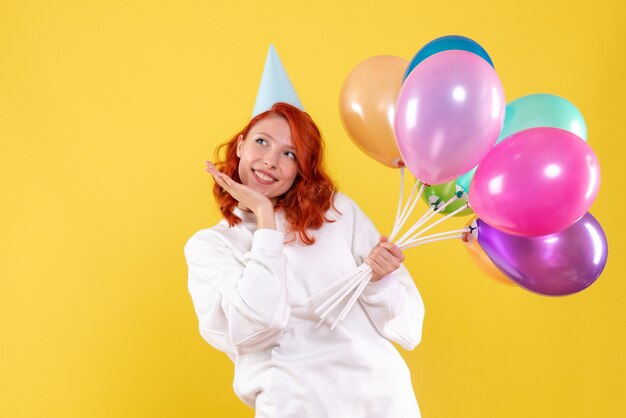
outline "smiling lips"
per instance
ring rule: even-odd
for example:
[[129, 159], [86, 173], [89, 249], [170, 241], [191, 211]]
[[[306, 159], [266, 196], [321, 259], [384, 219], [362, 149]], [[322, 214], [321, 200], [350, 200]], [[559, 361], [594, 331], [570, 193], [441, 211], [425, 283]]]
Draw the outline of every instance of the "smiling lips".
[[259, 183], [264, 184], [266, 185], [271, 184], [277, 181], [278, 180], [271, 176], [269, 174], [263, 171], [252, 169], [255, 178]]

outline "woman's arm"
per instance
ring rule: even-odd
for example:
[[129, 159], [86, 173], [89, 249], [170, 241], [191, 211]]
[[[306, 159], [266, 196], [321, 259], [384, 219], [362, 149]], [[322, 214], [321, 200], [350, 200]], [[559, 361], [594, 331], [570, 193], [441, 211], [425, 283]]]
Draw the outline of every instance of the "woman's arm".
[[420, 343], [421, 339], [424, 316], [424, 306], [420, 295], [407, 269], [402, 264], [399, 269], [385, 276], [378, 281], [368, 283], [359, 299], [373, 323], [380, 333], [388, 339], [397, 343], [407, 350], [412, 350]]
[[199, 322], [200, 333], [207, 342], [219, 350], [232, 354], [243, 354], [263, 349], [271, 345], [279, 339], [290, 315], [286, 295], [285, 280], [286, 258], [283, 252], [283, 233], [272, 229], [259, 229], [254, 232], [251, 250], [238, 260], [225, 238], [212, 230], [202, 230], [189, 239], [185, 247], [185, 253], [189, 270], [189, 279], [188, 286]]
[[[382, 277], [376, 281], [368, 283], [359, 299], [361, 304], [377, 329], [384, 337], [401, 345], [404, 349], [411, 350], [417, 346], [421, 340], [422, 329], [424, 316], [424, 305], [418, 290], [410, 274], [403, 264], [398, 269]], [[347, 197], [342, 197], [350, 202], [349, 209], [339, 208], [345, 215], [353, 216], [352, 229], [352, 251], [358, 265], [365, 262], [379, 242], [380, 235], [371, 221], [354, 202], [350, 201]]]

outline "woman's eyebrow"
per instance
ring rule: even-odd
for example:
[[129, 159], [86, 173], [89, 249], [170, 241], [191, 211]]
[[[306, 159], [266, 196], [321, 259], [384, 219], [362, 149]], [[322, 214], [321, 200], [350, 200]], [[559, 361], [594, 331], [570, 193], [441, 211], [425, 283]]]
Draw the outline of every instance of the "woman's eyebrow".
[[257, 132], [254, 134], [258, 134], [263, 135], [270, 138], [270, 139], [274, 140], [274, 138], [270, 135], [266, 133], [262, 132]]
[[[271, 139], [276, 142], [274, 138], [270, 135], [266, 133], [262, 132], [256, 132], [255, 135], [262, 135], [267, 137], [270, 139]], [[294, 151], [295, 153], [296, 148], [292, 145], [285, 145], [284, 148], [289, 149], [287, 150]]]

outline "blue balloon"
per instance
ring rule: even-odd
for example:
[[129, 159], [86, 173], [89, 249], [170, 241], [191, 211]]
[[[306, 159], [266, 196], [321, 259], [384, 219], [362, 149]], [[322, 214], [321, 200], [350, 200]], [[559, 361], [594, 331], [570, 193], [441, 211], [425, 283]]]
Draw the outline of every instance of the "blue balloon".
[[587, 139], [587, 131], [586, 124], [582, 115], [575, 105], [563, 98], [552, 94], [531, 94], [517, 99], [509, 103], [506, 107], [505, 118], [500, 136], [499, 135], [498, 142], [514, 134], [524, 130], [539, 127], [549, 127], [558, 128], [569, 131], [586, 141]]
[[471, 39], [463, 36], [455, 35], [448, 35], [436, 39], [430, 42], [420, 49], [411, 61], [404, 75], [403, 80], [404, 81], [415, 67], [427, 58], [439, 52], [450, 50], [464, 50], [475, 54], [479, 56], [489, 63], [493, 68], [494, 66], [492, 60], [484, 49], [477, 43]]
[[457, 177], [456, 184], [459, 186], [467, 193], [469, 193], [469, 190], [471, 182], [476, 171], [478, 166], [477, 166], [472, 169], [458, 178]]

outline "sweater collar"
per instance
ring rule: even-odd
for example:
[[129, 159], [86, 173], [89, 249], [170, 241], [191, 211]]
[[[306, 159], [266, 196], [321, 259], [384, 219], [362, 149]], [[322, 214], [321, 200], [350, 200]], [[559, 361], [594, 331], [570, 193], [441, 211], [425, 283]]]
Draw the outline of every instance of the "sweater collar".
[[245, 211], [239, 208], [240, 207], [235, 207], [233, 211], [233, 213], [241, 219], [244, 224], [252, 223], [256, 223], [256, 217], [254, 213], [252, 212]]
[[[233, 213], [241, 219], [243, 225], [249, 226], [251, 224], [256, 230], [256, 215], [252, 212], [244, 211], [238, 207], [234, 207]], [[275, 211], [276, 225], [278, 231], [285, 233], [287, 222], [285, 218], [284, 210], [282, 208]]]

